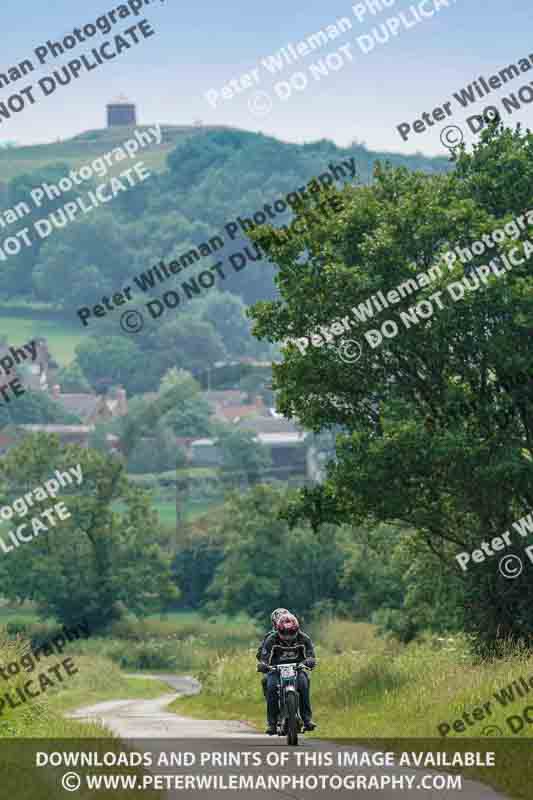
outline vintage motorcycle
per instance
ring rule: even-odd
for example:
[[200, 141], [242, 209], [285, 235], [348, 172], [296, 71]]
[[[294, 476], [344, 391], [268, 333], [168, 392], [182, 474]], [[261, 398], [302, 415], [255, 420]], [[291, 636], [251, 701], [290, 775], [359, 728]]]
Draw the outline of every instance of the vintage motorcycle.
[[298, 671], [307, 669], [303, 663], [284, 663], [274, 667], [270, 667], [270, 671], [276, 671], [279, 675], [278, 693], [279, 709], [277, 727], [278, 736], [287, 736], [287, 742], [289, 746], [296, 746], [298, 742], [298, 736], [303, 727], [303, 721], [300, 712], [300, 700], [297, 685]]

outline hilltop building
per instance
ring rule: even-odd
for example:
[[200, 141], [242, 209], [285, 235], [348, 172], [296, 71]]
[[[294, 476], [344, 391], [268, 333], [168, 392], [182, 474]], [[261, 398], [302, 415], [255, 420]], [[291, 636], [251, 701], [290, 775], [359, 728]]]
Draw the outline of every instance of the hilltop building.
[[137, 123], [136, 106], [122, 95], [120, 97], [106, 105], [107, 113], [107, 128], [121, 126], [135, 126]]

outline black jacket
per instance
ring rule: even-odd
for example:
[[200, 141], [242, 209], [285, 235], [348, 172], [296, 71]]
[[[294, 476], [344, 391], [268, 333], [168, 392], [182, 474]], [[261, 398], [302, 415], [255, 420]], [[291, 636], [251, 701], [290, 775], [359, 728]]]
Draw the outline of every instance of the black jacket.
[[284, 644], [276, 631], [267, 635], [262, 644], [260, 652], [260, 662], [275, 666], [281, 663], [288, 662], [294, 662], [299, 663], [307, 659], [315, 659], [315, 653], [313, 644], [311, 638], [306, 634], [299, 630], [295, 643], [291, 645]]
[[259, 663], [261, 660], [261, 653], [264, 645], [269, 636], [270, 636], [276, 632], [273, 628], [265, 635], [265, 636], [259, 646], [256, 653], [256, 658]]

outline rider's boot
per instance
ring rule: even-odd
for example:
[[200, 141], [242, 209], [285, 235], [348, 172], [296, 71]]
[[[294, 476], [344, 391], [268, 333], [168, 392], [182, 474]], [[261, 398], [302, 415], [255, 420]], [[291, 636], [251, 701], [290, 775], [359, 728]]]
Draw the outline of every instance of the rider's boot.
[[307, 720], [304, 720], [304, 731], [313, 731], [317, 727], [316, 725], [311, 718]]
[[277, 723], [275, 722], [268, 721], [267, 726], [265, 733], [272, 736], [272, 735], [276, 735], [277, 731]]

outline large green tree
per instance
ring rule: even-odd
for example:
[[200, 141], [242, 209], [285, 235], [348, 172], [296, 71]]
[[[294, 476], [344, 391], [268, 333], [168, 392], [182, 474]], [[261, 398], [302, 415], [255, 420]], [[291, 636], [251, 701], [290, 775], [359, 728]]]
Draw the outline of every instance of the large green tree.
[[[359, 360], [351, 361], [335, 341], [301, 351], [290, 343], [284, 350], [284, 361], [273, 370], [281, 410], [315, 430], [341, 425], [346, 433], [338, 441], [337, 458], [324, 485], [304, 492], [295, 515], [304, 514], [316, 525], [326, 521], [356, 525], [372, 520], [417, 530], [419, 544], [439, 557], [442, 570], [458, 575], [455, 554], [503, 532], [533, 504], [533, 406], [532, 373], [533, 287], [531, 247], [527, 226], [464, 264], [459, 258], [449, 267], [442, 255], [457, 246], [464, 248], [512, 222], [532, 206], [533, 134], [491, 125], [470, 153], [460, 150], [453, 174], [429, 176], [387, 166], [376, 168], [374, 185], [343, 190], [344, 211], [334, 219], [312, 220], [310, 206], [300, 212], [301, 230], [284, 239], [270, 229], [254, 237], [278, 262], [281, 300], [255, 306], [256, 333], [274, 341], [320, 333], [318, 327], [350, 315], [354, 325], [345, 338], [357, 341], [362, 350]], [[533, 635], [530, 608], [533, 586], [526, 569], [522, 578], [511, 583], [498, 573], [496, 558], [463, 572], [464, 625], [488, 645], [501, 638]], [[384, 294], [438, 264], [442, 275], [400, 302], [366, 323], [357, 323], [350, 310], [381, 290]], [[517, 247], [523, 261], [502, 277], [494, 277], [458, 302], [452, 302], [446, 287], [496, 256]], [[364, 333], [379, 328], [385, 320], [395, 321], [399, 332], [374, 348]], [[432, 314], [414, 314], [414, 321], [406, 325], [399, 315], [425, 300], [431, 303]], [[440, 304], [433, 293], [442, 292]]]
[[279, 515], [285, 501], [285, 495], [272, 487], [263, 485], [255, 487], [244, 494], [231, 496], [220, 510], [217, 536], [223, 543], [223, 559], [219, 565], [209, 591], [214, 607], [229, 614], [245, 611], [263, 619], [267, 610], [276, 607], [288, 607], [300, 614], [310, 613], [315, 605], [326, 600], [335, 601], [343, 598], [339, 584], [344, 556], [340, 544], [341, 533], [328, 525], [315, 531], [307, 524], [298, 525], [290, 536], [286, 525]]
[[97, 336], [91, 337], [76, 346], [76, 359], [85, 377], [95, 389], [103, 389], [113, 384], [120, 384], [127, 388], [142, 362], [142, 352], [134, 342], [121, 336]]
[[222, 475], [230, 485], [237, 485], [241, 483], [252, 486], [258, 483], [272, 465], [272, 460], [269, 450], [263, 445], [257, 441], [253, 432], [239, 429], [234, 429], [219, 423], [216, 427], [217, 437], [217, 445], [221, 454]]
[[[55, 470], [65, 471], [79, 463], [82, 467], [83, 484], [58, 499], [65, 502], [72, 517], [7, 554], [0, 562], [0, 572], [4, 595], [12, 599], [30, 599], [36, 601], [44, 615], [51, 614], [66, 623], [78, 621], [82, 616], [88, 619], [93, 630], [106, 626], [129, 609], [138, 614], [144, 614], [167, 605], [179, 597], [179, 590], [171, 579], [170, 566], [172, 557], [165, 534], [159, 530], [157, 515], [150, 505], [148, 496], [128, 483], [125, 474], [125, 462], [149, 424], [156, 424], [176, 403], [175, 390], [171, 388], [135, 416], [124, 422], [120, 442], [121, 457], [103, 454], [94, 450], [73, 446], [63, 447], [56, 436], [37, 434], [27, 438], [0, 461], [0, 505], [5, 505], [52, 477]], [[48, 509], [53, 502], [44, 500], [37, 505], [39, 510]], [[115, 503], [121, 503], [125, 509], [121, 514], [113, 510]]]
[[[128, 485], [120, 463], [95, 451], [76, 447], [62, 447], [56, 437], [41, 434], [27, 439], [3, 459], [0, 465], [3, 505], [52, 477], [55, 469], [67, 472], [69, 467], [81, 465], [83, 477], [81, 486], [73, 485], [56, 498], [39, 501], [32, 517], [60, 501], [64, 502], [71, 516], [35, 538], [3, 556], [1, 564], [3, 594], [11, 599], [30, 599], [37, 602], [42, 614], [54, 616], [66, 624], [87, 618], [93, 630], [106, 626], [128, 609], [141, 615], [156, 610], [177, 594], [170, 577], [170, 561], [154, 535], [158, 522], [145, 493]], [[121, 515], [112, 510], [116, 501], [124, 503], [125, 510]]]
[[0, 427], [9, 424], [81, 424], [79, 417], [65, 410], [61, 404], [53, 401], [45, 392], [26, 390], [24, 394], [1, 407], [0, 414]]

